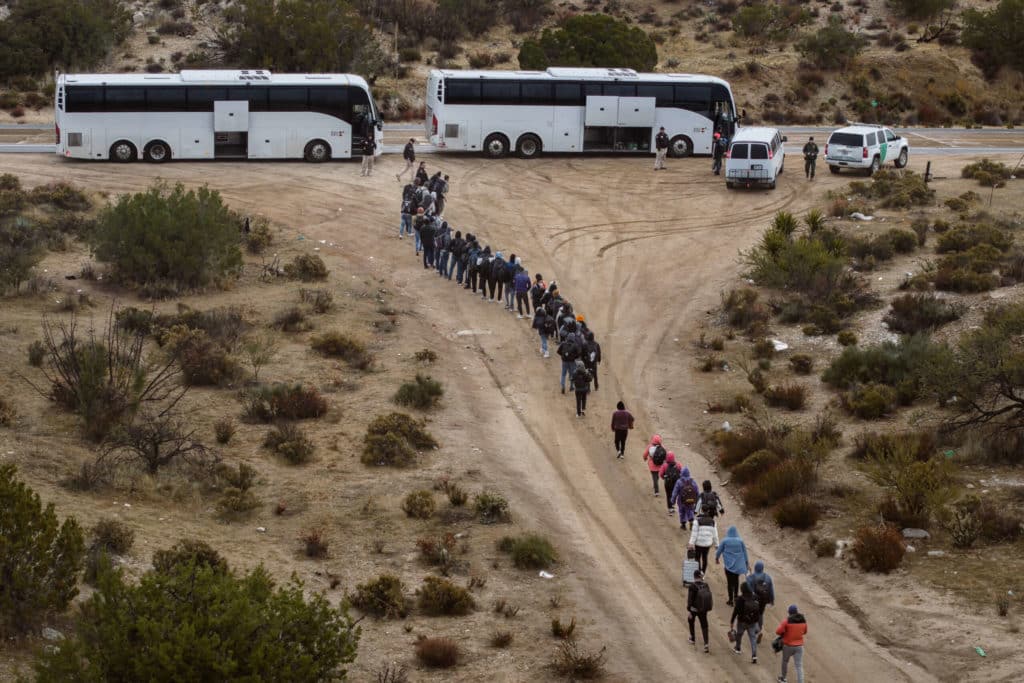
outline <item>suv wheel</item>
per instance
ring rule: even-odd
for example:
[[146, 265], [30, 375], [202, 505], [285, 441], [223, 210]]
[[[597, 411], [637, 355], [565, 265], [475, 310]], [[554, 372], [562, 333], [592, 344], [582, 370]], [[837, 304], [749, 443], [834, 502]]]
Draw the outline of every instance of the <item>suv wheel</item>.
[[872, 160], [871, 164], [868, 170], [868, 176], [872, 176], [876, 174], [880, 170], [881, 164], [879, 156], [875, 156]]
[[829, 169], [832, 174], [839, 174], [840, 172], [840, 167], [835, 165], [831, 165], [830, 164]]
[[903, 168], [907, 166], [908, 160], [908, 151], [905, 146], [901, 151], [895, 162], [895, 166], [898, 168]]

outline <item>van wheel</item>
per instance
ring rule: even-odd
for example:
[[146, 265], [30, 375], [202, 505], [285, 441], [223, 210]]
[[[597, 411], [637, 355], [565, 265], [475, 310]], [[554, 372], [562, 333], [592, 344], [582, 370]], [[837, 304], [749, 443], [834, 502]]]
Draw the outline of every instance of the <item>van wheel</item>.
[[306, 145], [304, 152], [304, 160], [311, 163], [321, 163], [330, 160], [330, 147], [324, 140], [313, 140]]
[[510, 147], [509, 141], [504, 135], [495, 133], [488, 136], [484, 142], [484, 152], [489, 158], [496, 159], [502, 158], [508, 155]]
[[150, 142], [145, 148], [144, 157], [147, 162], [154, 163], [163, 163], [171, 158], [171, 154], [168, 145], [161, 141]]
[[903, 148], [895, 162], [895, 166], [898, 168], [903, 168], [907, 165], [908, 161], [908, 153], [906, 148]]
[[869, 177], [875, 175], [880, 169], [881, 165], [880, 158], [876, 155], [872, 160], [872, 161], [867, 174]]
[[840, 172], [840, 167], [833, 165], [829, 165], [829, 169], [832, 174], [839, 174]]
[[772, 180], [767, 186], [769, 190], [773, 190], [776, 189], [776, 181]]
[[537, 158], [541, 152], [542, 144], [539, 138], [532, 134], [527, 134], [520, 137], [517, 143], [517, 154], [520, 158], [527, 159]]
[[693, 146], [691, 141], [687, 137], [679, 135], [671, 139], [669, 147], [669, 155], [674, 158], [682, 158], [690, 156], [693, 151]]
[[130, 142], [122, 140], [114, 143], [110, 148], [109, 157], [112, 160], [121, 163], [128, 163], [137, 160], [137, 151], [135, 146]]

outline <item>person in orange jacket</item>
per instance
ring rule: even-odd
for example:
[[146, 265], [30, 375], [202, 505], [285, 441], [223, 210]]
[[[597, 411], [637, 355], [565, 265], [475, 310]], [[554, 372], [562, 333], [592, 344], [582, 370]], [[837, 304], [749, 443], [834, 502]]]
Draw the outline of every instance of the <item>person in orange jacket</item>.
[[787, 683], [787, 672], [789, 659], [793, 659], [798, 683], [804, 683], [804, 676], [802, 663], [804, 648], [804, 639], [808, 629], [805, 617], [800, 613], [796, 605], [790, 605], [788, 609], [788, 616], [779, 626], [776, 630], [776, 634], [782, 637], [783, 648], [782, 653], [781, 674], [777, 680], [781, 683]]
[[655, 497], [659, 496], [659, 486], [660, 470], [667, 456], [667, 452], [663, 446], [661, 436], [656, 434], [652, 437], [650, 442], [643, 452], [643, 459], [647, 464], [652, 479], [654, 494]]

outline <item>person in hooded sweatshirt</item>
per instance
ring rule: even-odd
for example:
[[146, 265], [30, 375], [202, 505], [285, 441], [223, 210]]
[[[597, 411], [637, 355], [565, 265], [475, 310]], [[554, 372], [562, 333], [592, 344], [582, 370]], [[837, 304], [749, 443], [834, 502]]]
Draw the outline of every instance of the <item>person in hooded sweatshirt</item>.
[[420, 229], [420, 236], [423, 252], [423, 265], [424, 269], [434, 268], [435, 259], [435, 238], [439, 230], [439, 225], [434, 218], [428, 218], [422, 225]]
[[571, 381], [571, 387], [575, 394], [576, 400], [576, 409], [577, 417], [581, 418], [585, 416], [587, 397], [590, 391], [590, 386], [591, 378], [589, 373], [581, 360], [576, 360], [575, 367]]
[[775, 599], [775, 595], [772, 577], [765, 572], [765, 567], [764, 562], [759, 560], [755, 563], [753, 572], [747, 576], [746, 582], [750, 587], [753, 593], [757, 598], [760, 604], [758, 642], [760, 642], [763, 629], [764, 619], [764, 613], [767, 607], [774, 604]]
[[645, 448], [643, 454], [643, 459], [646, 463], [651, 476], [653, 487], [655, 497], [659, 496], [659, 488], [660, 464], [656, 464], [654, 460], [654, 452], [657, 447], [662, 447], [662, 440], [660, 435], [653, 435], [649, 443]]
[[804, 676], [802, 662], [804, 650], [804, 639], [808, 629], [806, 619], [798, 610], [797, 605], [790, 605], [788, 609], [788, 616], [776, 630], [776, 634], [782, 637], [783, 645], [781, 667], [781, 674], [777, 681], [781, 683], [787, 683], [787, 672], [789, 660], [793, 659], [797, 677], [797, 683], [804, 683]]
[[750, 568], [746, 547], [735, 526], [730, 526], [727, 531], [726, 538], [722, 539], [715, 554], [716, 565], [724, 557], [723, 563], [727, 582], [727, 592], [728, 598], [727, 605], [733, 606], [738, 590], [740, 576], [746, 574]]
[[672, 494], [674, 487], [681, 475], [681, 470], [677, 462], [674, 452], [668, 451], [665, 461], [659, 469], [659, 476], [664, 482], [664, 488], [666, 495], [667, 512], [670, 516], [675, 513]]
[[707, 615], [713, 603], [710, 589], [703, 579], [703, 572], [697, 569], [694, 573], [694, 580], [688, 588], [687, 603], [689, 634], [688, 642], [692, 645], [696, 645], [695, 632], [695, 621], [699, 620], [704, 644], [703, 649], [704, 653], [709, 653], [709, 643]]
[[699, 492], [696, 480], [692, 477], [688, 467], [684, 467], [680, 477], [676, 482], [671, 494], [672, 503], [678, 506], [680, 528], [686, 528], [688, 524], [692, 526], [695, 515], [696, 502]]
[[545, 308], [540, 308], [535, 311], [535, 315], [532, 327], [538, 332], [540, 339], [540, 350], [543, 358], [549, 358], [548, 341], [550, 334], [548, 330], [548, 317]]
[[[491, 302], [498, 302], [502, 300], [502, 289], [503, 279], [507, 264], [501, 251], [496, 251], [493, 259], [491, 260], [490, 267], [487, 273], [487, 281], [489, 292], [489, 298]], [[494, 295], [497, 294], [497, 299]]]
[[513, 284], [519, 320], [524, 318], [524, 305], [525, 307], [525, 317], [530, 318], [530, 301], [528, 296], [531, 285], [531, 279], [529, 274], [522, 266], [517, 266], [517, 271], [513, 280]]
[[692, 528], [688, 545], [694, 549], [696, 558], [702, 572], [707, 571], [709, 553], [711, 548], [719, 546], [719, 536], [714, 517], [698, 517]]
[[741, 654], [742, 637], [745, 633], [749, 639], [752, 655], [752, 663], [757, 664], [757, 644], [759, 603], [748, 585], [744, 582], [741, 586], [740, 594], [736, 599], [729, 626], [735, 630], [734, 654]]
[[613, 413], [611, 421], [611, 429], [615, 435], [615, 446], [618, 460], [624, 458], [624, 452], [629, 430], [632, 430], [634, 426], [634, 416], [627, 410], [623, 401], [617, 402], [617, 410]]

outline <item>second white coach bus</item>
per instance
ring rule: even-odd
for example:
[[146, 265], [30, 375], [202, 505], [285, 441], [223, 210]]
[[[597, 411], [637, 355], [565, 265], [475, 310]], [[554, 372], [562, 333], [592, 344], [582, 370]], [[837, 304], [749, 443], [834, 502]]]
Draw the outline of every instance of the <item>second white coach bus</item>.
[[186, 70], [176, 74], [60, 74], [56, 80], [55, 109], [57, 154], [64, 157], [129, 162], [141, 159], [155, 163], [176, 159], [304, 159], [312, 163], [360, 155], [368, 138], [376, 140], [375, 154], [381, 154], [383, 138], [381, 120], [367, 84], [360, 76], [344, 74], [274, 74], [261, 70]]
[[701, 75], [638, 73], [630, 69], [583, 68], [550, 68], [545, 71], [470, 71], [434, 70], [429, 74], [426, 96], [426, 132], [431, 143], [446, 150], [479, 151], [495, 159], [513, 152], [524, 158], [533, 158], [544, 152], [651, 152], [660, 126], [665, 128], [671, 140], [669, 154], [676, 157], [711, 153], [716, 122], [735, 125], [736, 109], [729, 84], [722, 79]]

